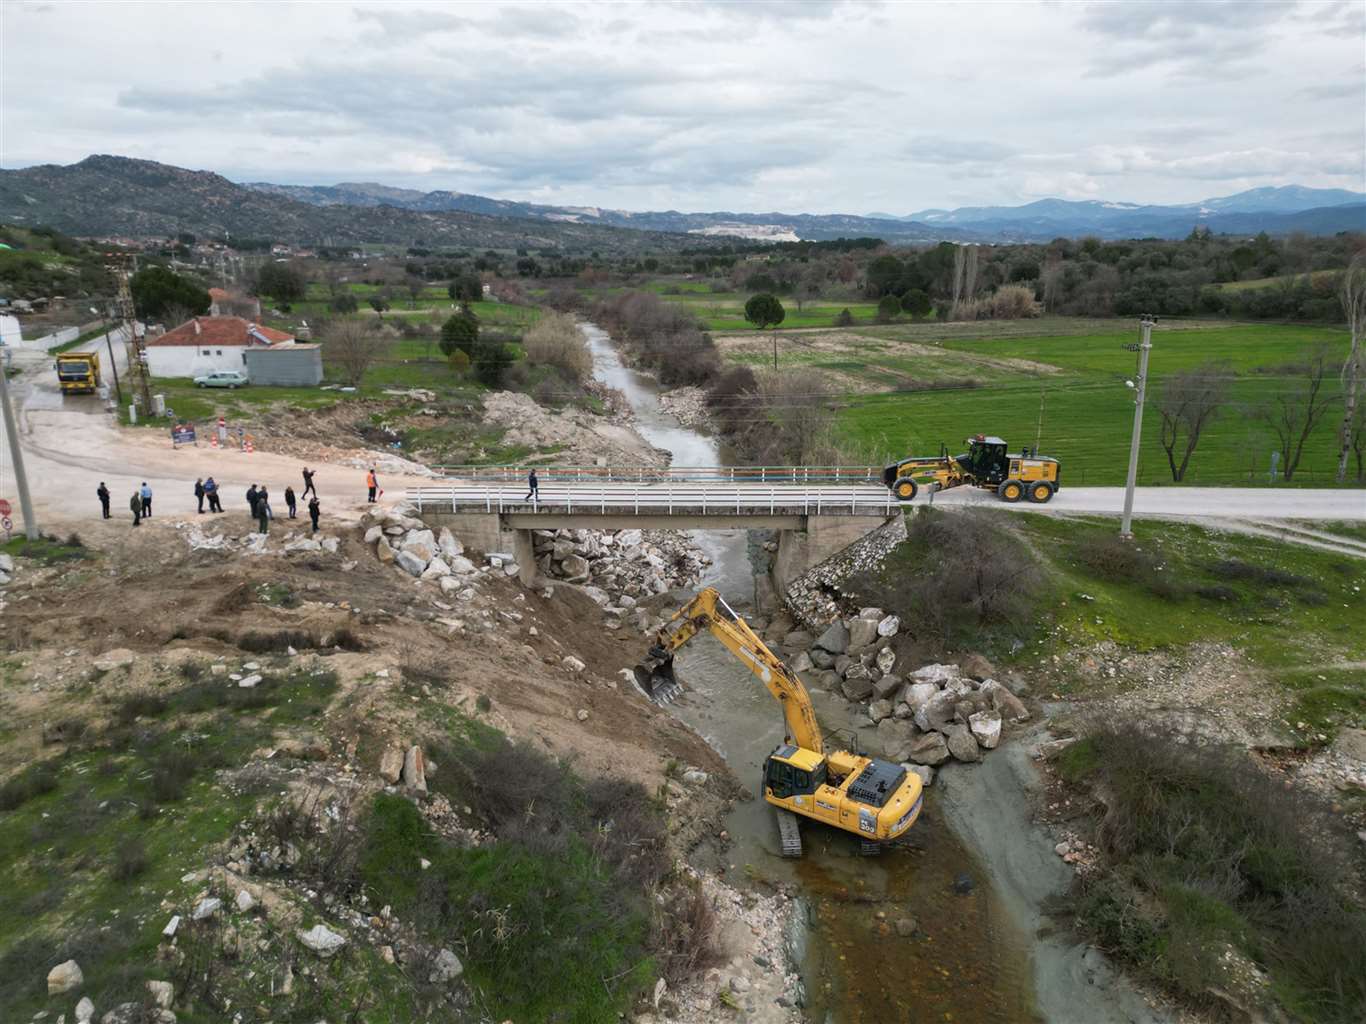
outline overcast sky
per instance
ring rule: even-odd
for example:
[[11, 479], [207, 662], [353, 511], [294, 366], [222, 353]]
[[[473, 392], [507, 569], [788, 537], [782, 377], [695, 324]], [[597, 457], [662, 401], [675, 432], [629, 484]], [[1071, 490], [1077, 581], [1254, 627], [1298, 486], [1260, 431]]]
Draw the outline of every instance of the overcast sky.
[[1181, 203], [1276, 183], [1366, 189], [1366, 0], [1334, 2], [914, 3], [355, 4], [351, 3], [30, 3], [1, 0], [0, 164], [8, 168], [115, 153], [217, 171], [233, 179], [322, 184], [361, 180], [554, 203], [648, 209], [904, 213], [928, 207], [1022, 202], [1045, 196]]

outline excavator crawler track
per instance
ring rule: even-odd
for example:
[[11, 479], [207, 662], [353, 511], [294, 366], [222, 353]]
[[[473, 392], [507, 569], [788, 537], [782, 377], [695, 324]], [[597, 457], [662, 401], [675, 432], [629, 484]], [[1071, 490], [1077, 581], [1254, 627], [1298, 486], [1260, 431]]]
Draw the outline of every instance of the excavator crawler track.
[[800, 858], [802, 854], [802, 845], [799, 819], [794, 813], [781, 809], [776, 809], [776, 815], [780, 836], [782, 856], [786, 858]]

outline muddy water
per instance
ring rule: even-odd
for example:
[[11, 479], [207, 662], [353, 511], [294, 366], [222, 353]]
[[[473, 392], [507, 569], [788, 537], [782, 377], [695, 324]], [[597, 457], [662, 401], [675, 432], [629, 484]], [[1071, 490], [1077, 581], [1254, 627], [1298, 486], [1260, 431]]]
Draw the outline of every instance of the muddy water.
[[[762, 762], [782, 736], [782, 719], [771, 695], [718, 642], [703, 634], [679, 655], [675, 668], [687, 691], [672, 708], [723, 754], [739, 779], [756, 798], [737, 803], [725, 823], [732, 842], [722, 861], [709, 865], [739, 887], [756, 884], [795, 886], [805, 907], [807, 928], [800, 946], [808, 1019], [823, 1024], [908, 1024], [985, 1021], [1013, 1024], [1035, 1023], [1027, 945], [972, 855], [943, 820], [932, 788], [909, 849], [892, 850], [877, 858], [861, 858], [854, 838], [817, 826], [803, 826], [804, 857], [797, 861], [781, 859], [773, 811], [757, 794]], [[717, 466], [722, 460], [715, 440], [685, 428], [659, 406], [656, 382], [623, 366], [605, 331], [585, 324], [597, 378], [624, 392], [636, 415], [636, 427], [649, 442], [674, 453], [674, 466]], [[754, 593], [745, 531], [694, 531], [694, 537], [714, 561], [704, 581], [744, 610]], [[818, 716], [827, 732], [851, 733], [843, 702], [817, 700]], [[901, 937], [896, 925], [909, 919], [917, 925], [913, 936]]]

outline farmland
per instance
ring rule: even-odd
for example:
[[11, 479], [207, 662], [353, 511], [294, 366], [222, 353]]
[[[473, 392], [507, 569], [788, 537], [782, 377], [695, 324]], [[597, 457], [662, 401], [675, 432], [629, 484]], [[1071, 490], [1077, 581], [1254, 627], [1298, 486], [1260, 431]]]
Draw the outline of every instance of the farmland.
[[[1133, 413], [1132, 393], [1124, 383], [1135, 375], [1135, 355], [1120, 346], [1137, 341], [1136, 323], [1124, 320], [1041, 319], [1028, 321], [868, 326], [781, 335], [777, 344], [779, 367], [818, 369], [837, 395], [840, 437], [859, 458], [878, 461], [899, 455], [937, 452], [942, 442], [956, 449], [964, 437], [981, 432], [1001, 435], [1016, 445], [1040, 443], [1043, 451], [1062, 459], [1064, 484], [1110, 485], [1123, 482]], [[1227, 361], [1232, 371], [1227, 404], [1206, 431], [1185, 479], [1194, 485], [1266, 482], [1275, 436], [1255, 414], [1267, 402], [1298, 387], [1298, 378], [1282, 368], [1325, 343], [1339, 360], [1347, 351], [1347, 333], [1333, 328], [1179, 321], [1159, 324], [1154, 340], [1139, 478], [1141, 484], [1171, 483], [1156, 405], [1165, 376], [1214, 360]], [[1336, 460], [1335, 436], [1341, 405], [1335, 400], [1310, 436], [1294, 484], [1322, 486], [1331, 482]], [[759, 369], [773, 365], [773, 334], [751, 330], [716, 337], [724, 359]]]

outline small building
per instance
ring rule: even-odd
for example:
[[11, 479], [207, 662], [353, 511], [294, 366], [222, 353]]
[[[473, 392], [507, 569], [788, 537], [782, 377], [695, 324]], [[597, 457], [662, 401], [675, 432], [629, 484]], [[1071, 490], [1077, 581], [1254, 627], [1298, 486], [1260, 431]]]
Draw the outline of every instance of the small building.
[[158, 337], [149, 337], [146, 342], [148, 370], [152, 377], [195, 377], [218, 370], [235, 370], [251, 376], [247, 360], [248, 350], [293, 346], [296, 342], [293, 336], [235, 316], [195, 317]]
[[208, 314], [213, 317], [235, 316], [256, 319], [261, 315], [260, 299], [216, 287], [208, 289], [211, 301]]

